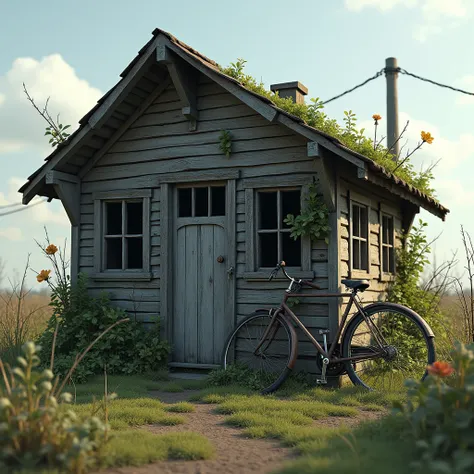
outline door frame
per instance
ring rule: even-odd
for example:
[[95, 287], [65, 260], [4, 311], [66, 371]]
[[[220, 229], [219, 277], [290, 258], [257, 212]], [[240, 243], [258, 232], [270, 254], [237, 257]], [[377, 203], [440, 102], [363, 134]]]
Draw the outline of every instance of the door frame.
[[[229, 286], [228, 304], [225, 316], [229, 326], [229, 333], [235, 324], [235, 320], [237, 264], [236, 259], [236, 221], [237, 217], [236, 200], [236, 181], [239, 176], [239, 171], [232, 171], [220, 176], [190, 176], [185, 178], [177, 176], [168, 181], [161, 181], [160, 199], [161, 215], [160, 223], [161, 243], [160, 316], [161, 331], [162, 337], [172, 344], [173, 328], [173, 321], [172, 314], [174, 306], [173, 283], [174, 274], [173, 269], [173, 263], [175, 247], [174, 237], [175, 217], [175, 189], [177, 185], [185, 185], [224, 182], [226, 186], [226, 199], [227, 267], [234, 266], [233, 278]], [[191, 364], [192, 366], [204, 368], [204, 366]], [[170, 352], [168, 364], [172, 361]], [[178, 364], [184, 367], [185, 364]]]

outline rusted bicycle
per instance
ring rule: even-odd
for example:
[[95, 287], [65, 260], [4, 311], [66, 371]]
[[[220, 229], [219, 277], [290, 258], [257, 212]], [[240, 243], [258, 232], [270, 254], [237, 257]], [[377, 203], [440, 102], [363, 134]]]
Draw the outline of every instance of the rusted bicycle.
[[[368, 280], [345, 279], [340, 282], [350, 291], [342, 293], [317, 292], [303, 293], [303, 289], [322, 290], [319, 286], [304, 280], [292, 278], [285, 269], [285, 262], [280, 262], [270, 274], [270, 281], [281, 271], [290, 282], [279, 308], [259, 309], [238, 323], [226, 342], [223, 357], [224, 368], [237, 364], [261, 372], [268, 384], [261, 393], [272, 393], [278, 389], [294, 368], [299, 356], [297, 328], [308, 338], [316, 350], [315, 363], [319, 366], [320, 377], [316, 382], [323, 385], [327, 383], [327, 377], [347, 375], [353, 384], [363, 386], [369, 389], [400, 389], [407, 378], [423, 379], [426, 375], [426, 367], [435, 361], [434, 334], [427, 322], [409, 308], [398, 304], [383, 301], [363, 306], [359, 294], [371, 286]], [[335, 334], [331, 334], [328, 328], [315, 329], [322, 340], [323, 347], [288, 306], [288, 301], [290, 297], [301, 298], [350, 298]], [[345, 325], [354, 304], [356, 308], [355, 314]]]

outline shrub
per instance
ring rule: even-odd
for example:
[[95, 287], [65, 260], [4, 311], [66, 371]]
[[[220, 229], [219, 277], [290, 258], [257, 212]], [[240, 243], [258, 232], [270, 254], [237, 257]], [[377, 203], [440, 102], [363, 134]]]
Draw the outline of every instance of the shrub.
[[[47, 328], [38, 341], [42, 347], [41, 358], [46, 361], [50, 356], [56, 334], [55, 372], [59, 375], [65, 375], [74, 362], [76, 355], [81, 352], [108, 327], [127, 316], [124, 311], [113, 307], [105, 294], [98, 298], [91, 297], [87, 292], [87, 279], [85, 275], [79, 275], [78, 281], [74, 288], [69, 287], [68, 305], [62, 306], [54, 294], [52, 304], [55, 305], [55, 312], [48, 322]], [[158, 321], [151, 330], [145, 329], [142, 323], [133, 320], [115, 327], [103, 338], [99, 340], [86, 356], [75, 372], [74, 381], [83, 382], [90, 376], [102, 373], [106, 364], [108, 374], [138, 374], [157, 370], [165, 364], [169, 349], [169, 345], [160, 338], [160, 330]]]
[[446, 362], [436, 362], [428, 368], [429, 376], [422, 382], [410, 380], [406, 382], [408, 389], [408, 399], [406, 403], [396, 405], [396, 412], [400, 413], [408, 422], [410, 433], [416, 442], [420, 454], [413, 467], [427, 472], [454, 473], [460, 474], [474, 472], [474, 344], [466, 346], [458, 342], [452, 353], [453, 366]]
[[38, 371], [40, 360], [37, 354], [39, 348], [32, 342], [27, 342], [22, 349], [25, 357], [18, 357], [19, 365], [12, 370], [7, 366], [8, 375], [0, 359], [0, 367], [3, 377], [4, 388], [1, 389], [0, 408], [0, 467], [6, 472], [18, 471], [22, 469], [30, 469], [35, 470], [47, 467], [56, 468], [75, 473], [81, 473], [94, 465], [98, 454], [105, 445], [107, 428], [98, 418], [92, 417], [82, 422], [77, 421], [75, 414], [70, 410], [62, 410], [61, 405], [73, 399], [70, 393], [64, 393], [59, 396], [59, 403], [52, 382], [53, 374], [50, 370]]

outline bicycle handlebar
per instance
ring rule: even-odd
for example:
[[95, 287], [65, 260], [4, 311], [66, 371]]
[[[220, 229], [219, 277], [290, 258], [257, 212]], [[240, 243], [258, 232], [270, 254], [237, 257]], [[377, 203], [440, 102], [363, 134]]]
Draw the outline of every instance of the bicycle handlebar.
[[297, 280], [293, 278], [287, 273], [286, 268], [285, 270], [286, 265], [285, 261], [281, 261], [272, 271], [269, 277], [269, 281], [270, 281], [277, 275], [280, 270], [281, 269], [284, 275], [287, 279], [300, 285], [302, 285], [310, 287], [314, 289], [321, 289], [319, 286], [305, 280]]

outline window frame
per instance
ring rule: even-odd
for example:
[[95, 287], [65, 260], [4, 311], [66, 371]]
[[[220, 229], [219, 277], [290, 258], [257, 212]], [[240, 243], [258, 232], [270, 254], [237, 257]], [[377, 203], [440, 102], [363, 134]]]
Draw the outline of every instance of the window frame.
[[[349, 222], [349, 256], [350, 254], [349, 264], [350, 278], [360, 278], [369, 279], [371, 274], [371, 234], [370, 230], [371, 214], [371, 200], [366, 197], [352, 191], [348, 191]], [[365, 207], [367, 210], [367, 237], [366, 241], [367, 243], [367, 270], [354, 268], [353, 242], [354, 238], [361, 240], [359, 237], [354, 237], [353, 232], [353, 206], [354, 204], [360, 207]]]
[[[149, 281], [152, 277], [150, 261], [150, 202], [152, 195], [152, 189], [138, 190], [109, 191], [93, 193], [94, 211], [94, 271], [93, 278], [104, 280], [138, 280]], [[142, 252], [143, 268], [139, 269], [106, 269], [105, 240], [105, 236], [106, 202], [122, 202], [122, 226], [125, 221], [125, 217], [123, 210], [127, 202], [142, 202], [143, 223], [142, 234]], [[122, 227], [122, 242], [126, 235], [124, 227]], [[122, 247], [123, 256], [126, 250]], [[124, 261], [121, 262], [123, 267]]]
[[[271, 269], [266, 267], [258, 267], [258, 260], [259, 254], [258, 245], [259, 245], [257, 236], [258, 228], [257, 220], [259, 215], [258, 200], [258, 192], [285, 191], [296, 190], [300, 190], [300, 203], [302, 207], [308, 192], [308, 180], [295, 179], [294, 181], [290, 180], [285, 180], [285, 185], [275, 185], [275, 179], [268, 180], [262, 179], [244, 183], [245, 199], [245, 240], [246, 246], [245, 271], [242, 277], [246, 280], [267, 280], [269, 276]], [[311, 259], [311, 242], [309, 238], [305, 236], [301, 238], [301, 267], [287, 267], [288, 272], [294, 277], [297, 278], [313, 280], [315, 276], [311, 268], [312, 264]], [[275, 279], [280, 280], [286, 279], [280, 272]]]
[[[380, 203], [379, 216], [379, 242], [380, 274], [380, 281], [391, 281], [395, 278], [396, 272], [396, 216], [393, 210], [382, 203]], [[392, 239], [393, 243], [391, 246], [383, 243], [383, 217], [387, 217], [392, 219]], [[393, 253], [392, 260], [394, 271], [392, 272], [385, 272], [383, 266], [383, 250], [384, 246], [393, 248]]]

